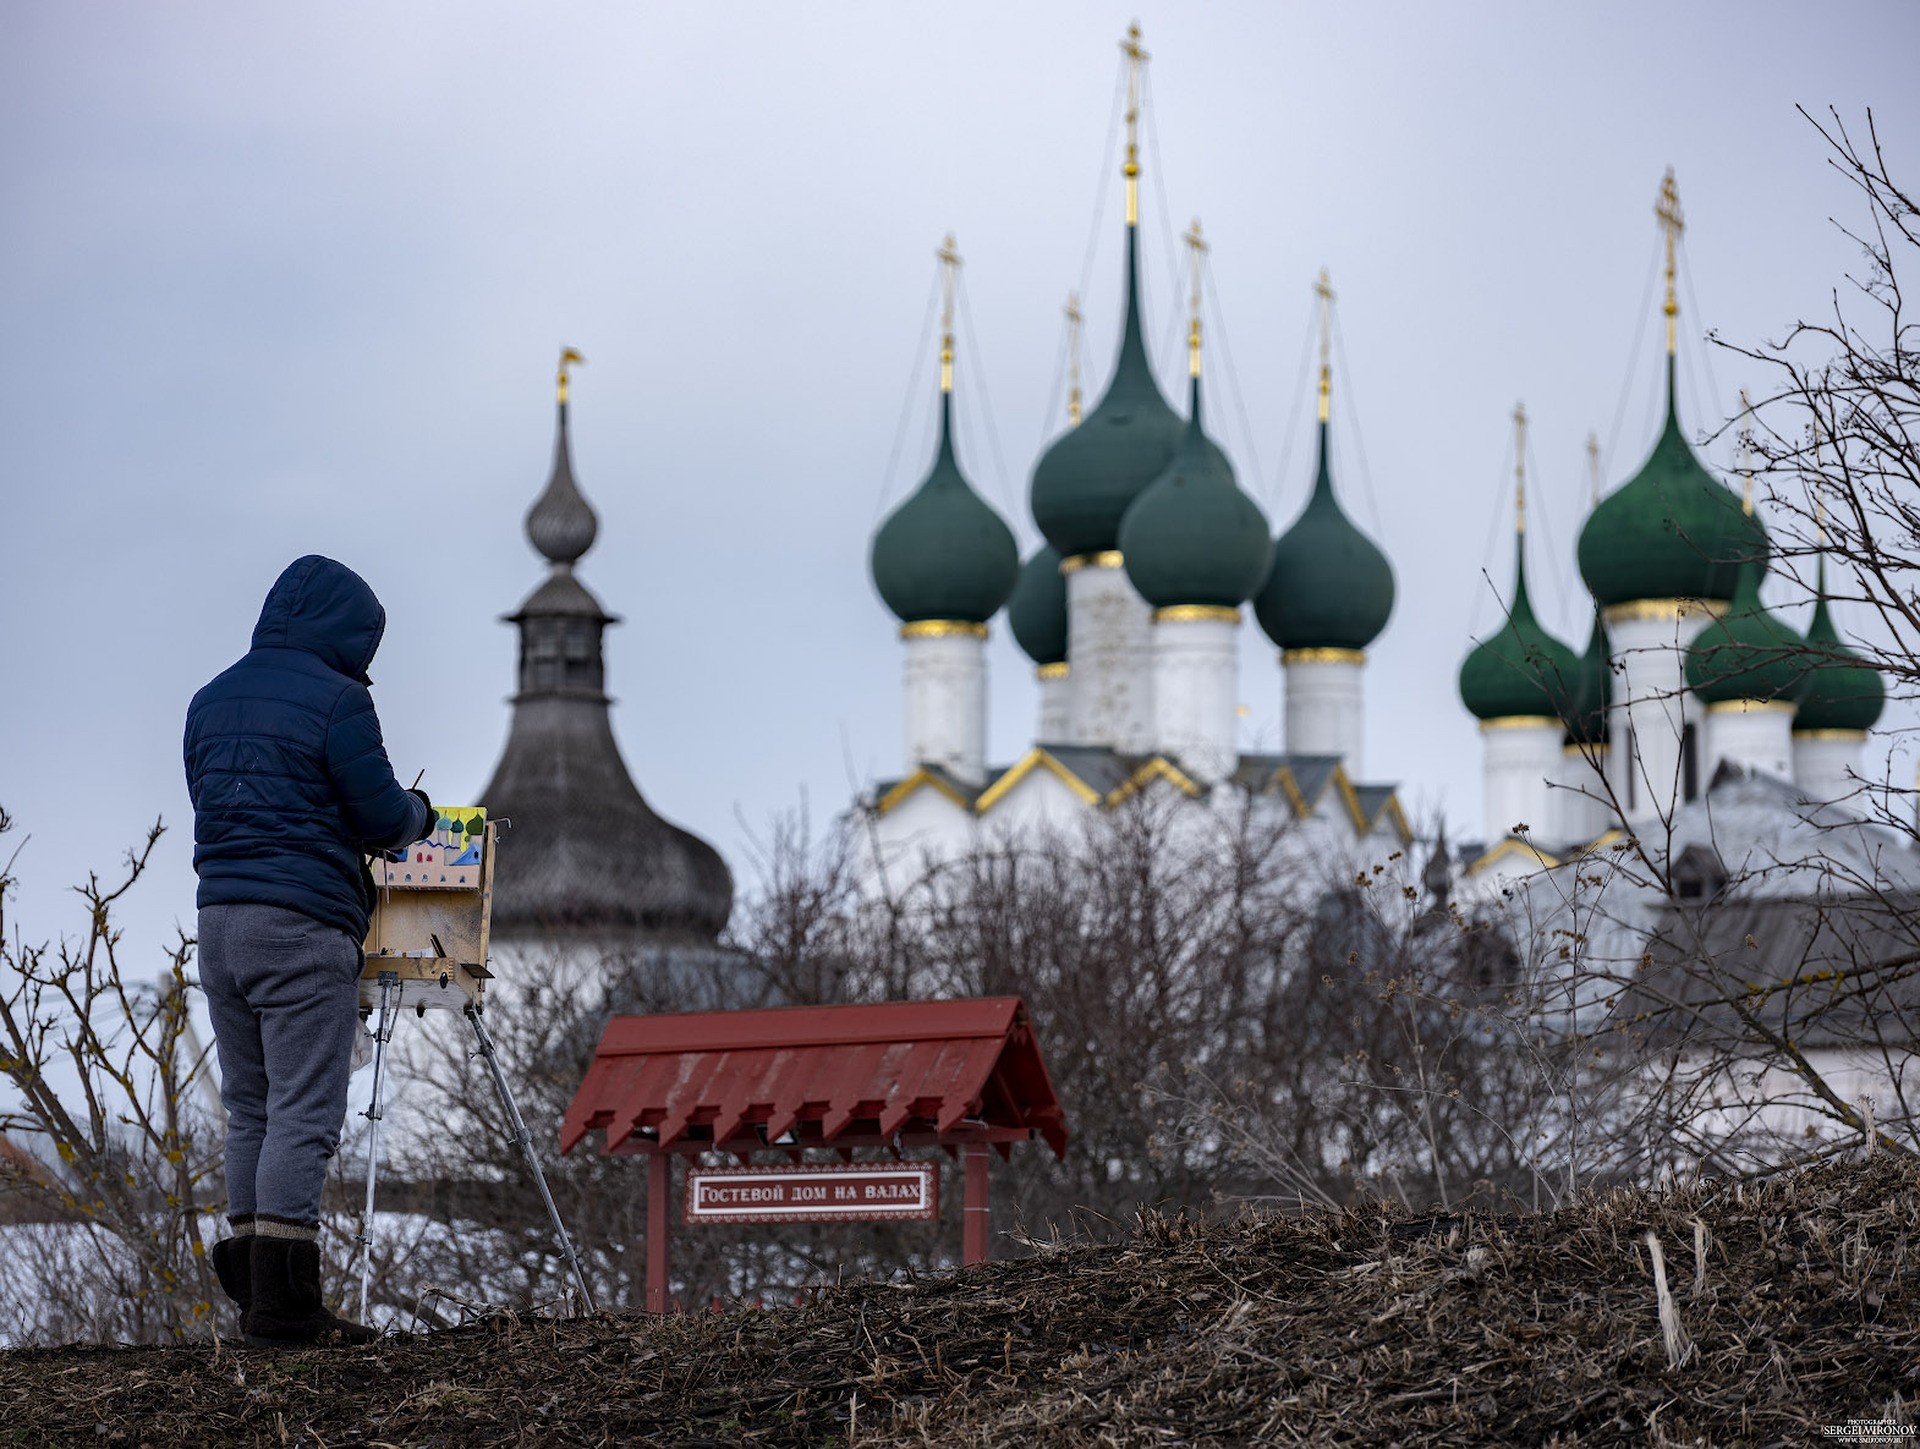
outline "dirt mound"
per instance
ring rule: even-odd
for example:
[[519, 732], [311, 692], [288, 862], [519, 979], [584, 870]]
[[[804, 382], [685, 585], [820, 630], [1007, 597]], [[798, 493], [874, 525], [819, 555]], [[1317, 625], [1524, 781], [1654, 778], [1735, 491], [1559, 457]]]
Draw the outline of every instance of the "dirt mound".
[[[1555, 1214], [1501, 1219], [1361, 1211], [1210, 1226], [1147, 1215], [1127, 1244], [1060, 1249], [962, 1274], [827, 1290], [805, 1307], [670, 1319], [509, 1320], [347, 1351], [282, 1353], [215, 1348], [32, 1350], [0, 1356], [0, 1442], [105, 1445], [463, 1446], [537, 1444], [1126, 1445], [1813, 1444], [1850, 1421], [1911, 1420], [1903, 1406], [1920, 1393], [1920, 1170], [1886, 1153], [1866, 1164], [1825, 1166], [1766, 1182], [1606, 1194]], [[1659, 1240], [1672, 1302], [1664, 1329], [1648, 1232]]]

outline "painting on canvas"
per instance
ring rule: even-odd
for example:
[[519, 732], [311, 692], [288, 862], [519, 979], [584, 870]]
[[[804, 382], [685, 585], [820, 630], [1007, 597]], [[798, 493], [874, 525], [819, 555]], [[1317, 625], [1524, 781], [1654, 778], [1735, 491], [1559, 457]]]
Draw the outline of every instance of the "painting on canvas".
[[432, 835], [406, 849], [404, 861], [385, 862], [382, 883], [389, 888], [476, 889], [481, 885], [481, 868], [485, 839], [486, 815], [484, 807], [440, 807]]

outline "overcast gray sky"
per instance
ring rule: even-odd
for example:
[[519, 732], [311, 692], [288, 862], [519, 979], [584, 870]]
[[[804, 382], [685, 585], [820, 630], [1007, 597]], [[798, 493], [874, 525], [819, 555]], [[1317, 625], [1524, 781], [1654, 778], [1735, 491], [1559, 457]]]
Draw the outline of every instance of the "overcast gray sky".
[[[390, 610], [375, 686], [395, 766], [450, 804], [478, 793], [504, 740], [515, 642], [498, 622], [542, 577], [519, 524], [548, 467], [552, 365], [563, 342], [587, 354], [575, 388], [576, 472], [603, 521], [581, 576], [626, 623], [609, 636], [615, 728], [644, 793], [750, 873], [742, 833], [808, 797], [818, 821], [899, 761], [898, 643], [865, 573], [869, 532], [926, 465], [933, 373], [925, 370], [891, 471], [941, 235], [958, 233], [973, 324], [959, 361], [962, 465], [1032, 547], [1025, 484], [1043, 440], [1059, 429], [1060, 308], [1097, 237], [1087, 301], [1090, 388], [1103, 385], [1117, 333], [1120, 212], [1109, 141], [1121, 33], [1137, 12], [1153, 59], [1144, 223], [1152, 344], [1170, 391], [1177, 377], [1174, 233], [1203, 218], [1216, 287], [1211, 418], [1248, 488], [1281, 524], [1304, 502], [1310, 462], [1301, 364], [1316, 269], [1332, 268], [1345, 343], [1335, 467], [1350, 509], [1388, 549], [1401, 601], [1369, 669], [1369, 776], [1401, 782], [1409, 807], [1479, 824], [1479, 738], [1453, 692], [1458, 660], [1497, 611], [1480, 571], [1508, 580], [1509, 411], [1525, 398], [1539, 467], [1534, 598], [1576, 645], [1587, 620], [1571, 553], [1586, 494], [1583, 438], [1598, 429], [1617, 485], [1651, 443], [1658, 339], [1647, 290], [1661, 171], [1678, 169], [1695, 299], [1683, 294], [1690, 425], [1719, 419], [1747, 376], [1699, 334], [1755, 340], [1818, 308], [1854, 254], [1828, 221], [1853, 205], [1793, 103], [1876, 112], [1899, 175], [1920, 177], [1920, 8], [1890, 4], [664, 6], [625, 4], [0, 4], [0, 15], [0, 800], [30, 834], [17, 912], [36, 936], [79, 924], [59, 889], [112, 859], [157, 814], [174, 827], [127, 925], [140, 952], [192, 915], [191, 826], [177, 744], [190, 693], [243, 650], [263, 592], [289, 558], [322, 550], [362, 571]], [[992, 639], [994, 756], [1013, 758], [1032, 738], [1032, 673], [1000, 627]], [[1271, 649], [1250, 632], [1242, 659], [1250, 746], [1277, 742], [1280, 689]]]

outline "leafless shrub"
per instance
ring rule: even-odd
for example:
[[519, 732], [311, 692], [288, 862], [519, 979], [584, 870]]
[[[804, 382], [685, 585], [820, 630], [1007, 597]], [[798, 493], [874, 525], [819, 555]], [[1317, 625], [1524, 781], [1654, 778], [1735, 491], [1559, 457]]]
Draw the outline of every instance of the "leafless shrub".
[[[137, 1342], [165, 1341], [206, 1332], [214, 1292], [201, 1227], [220, 1200], [216, 1133], [206, 1104], [195, 1095], [206, 1079], [206, 1051], [196, 1043], [190, 1020], [192, 939], [181, 935], [167, 953], [157, 986], [137, 979], [124, 959], [112, 909], [139, 881], [164, 828], [157, 821], [110, 885], [93, 874], [77, 891], [87, 910], [82, 934], [35, 943], [5, 916], [15, 854], [0, 871], [0, 1065], [19, 1102], [0, 1111], [0, 1134], [47, 1149], [30, 1163], [22, 1153], [0, 1160], [0, 1182], [16, 1199], [15, 1216], [41, 1220], [12, 1256], [9, 1284], [21, 1294], [7, 1329], [25, 1338], [72, 1334]], [[0, 834], [12, 822], [0, 811]]]

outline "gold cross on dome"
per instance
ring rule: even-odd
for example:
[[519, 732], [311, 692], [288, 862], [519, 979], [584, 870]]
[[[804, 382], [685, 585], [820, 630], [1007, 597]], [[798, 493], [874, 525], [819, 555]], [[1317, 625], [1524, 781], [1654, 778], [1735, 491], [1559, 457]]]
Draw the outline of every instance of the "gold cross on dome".
[[1065, 310], [1068, 327], [1069, 380], [1069, 399], [1068, 404], [1070, 423], [1077, 426], [1082, 418], [1081, 343], [1083, 317], [1076, 293], [1070, 291]]
[[1209, 249], [1203, 235], [1200, 220], [1196, 218], [1183, 238], [1190, 251], [1191, 288], [1190, 295], [1190, 376], [1200, 376], [1202, 285], [1202, 268], [1205, 255]]
[[1525, 464], [1527, 417], [1523, 402], [1517, 402], [1512, 417], [1515, 426], [1516, 532], [1525, 533], [1525, 512], [1526, 490]]
[[1330, 417], [1331, 349], [1331, 312], [1335, 294], [1328, 269], [1323, 266], [1314, 284], [1314, 293], [1318, 299], [1320, 364], [1318, 390], [1318, 420], [1324, 424]]
[[952, 391], [954, 347], [953, 329], [956, 275], [963, 262], [957, 251], [955, 236], [949, 233], [935, 254], [942, 267], [942, 294], [943, 300], [941, 362], [941, 389], [944, 394]]
[[1678, 311], [1676, 285], [1676, 258], [1678, 242], [1684, 231], [1684, 219], [1681, 211], [1674, 171], [1670, 166], [1664, 176], [1655, 210], [1655, 214], [1665, 234], [1665, 290], [1664, 312], [1667, 319], [1667, 344], [1670, 355], [1677, 349], [1676, 320]]
[[1127, 131], [1126, 154], [1123, 173], [1126, 179], [1127, 199], [1126, 224], [1134, 227], [1138, 221], [1138, 178], [1140, 169], [1138, 155], [1138, 124], [1141, 101], [1143, 69], [1150, 56], [1140, 45], [1141, 30], [1136, 20], [1128, 28], [1126, 39], [1121, 42], [1121, 48], [1127, 59], [1128, 75], [1125, 119]]

